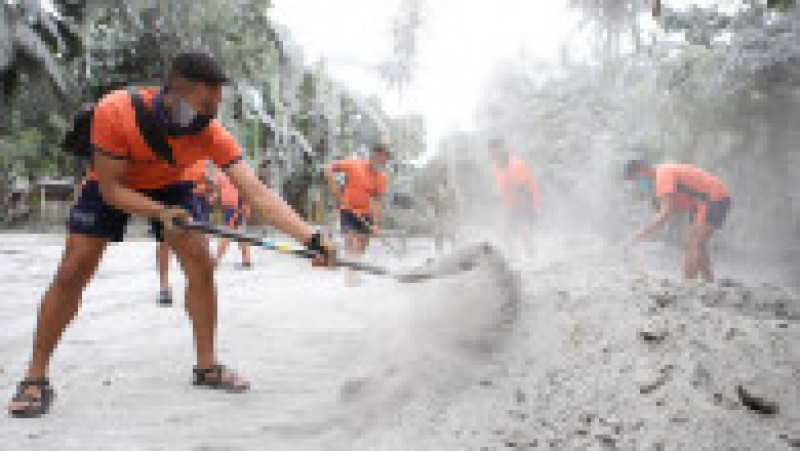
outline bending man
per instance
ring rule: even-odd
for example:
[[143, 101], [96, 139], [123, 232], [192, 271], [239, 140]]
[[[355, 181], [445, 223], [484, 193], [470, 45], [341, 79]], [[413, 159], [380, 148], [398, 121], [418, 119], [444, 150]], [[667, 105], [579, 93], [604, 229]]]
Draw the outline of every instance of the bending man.
[[[90, 175], [70, 213], [65, 251], [54, 278], [42, 300], [38, 316], [32, 355], [24, 380], [19, 384], [9, 410], [13, 416], [36, 417], [48, 412], [54, 394], [47, 377], [51, 357], [62, 334], [79, 309], [84, 289], [93, 276], [109, 242], [121, 241], [130, 215], [135, 214], [151, 218], [153, 232], [158, 240], [165, 240], [177, 256], [187, 278], [185, 307], [192, 322], [196, 354], [196, 365], [193, 372], [195, 385], [238, 392], [248, 389], [250, 384], [233, 371], [220, 364], [215, 347], [217, 299], [213, 268], [206, 237], [198, 232], [177, 229], [176, 223], [191, 218], [191, 189], [181, 182], [184, 171], [200, 161], [209, 159], [224, 170], [234, 184], [266, 221], [303, 243], [320, 256], [316, 264], [332, 264], [333, 255], [320, 236], [279, 197], [260, 183], [244, 160], [234, 138], [214, 119], [227, 78], [218, 63], [205, 54], [187, 53], [175, 57], [164, 87], [138, 90], [120, 90], [112, 92], [100, 100], [94, 109], [91, 136], [94, 152]], [[152, 121], [167, 137], [169, 152], [150, 147], [141, 132], [136, 110], [143, 107], [152, 114]]]
[[630, 160], [625, 167], [625, 178], [638, 184], [640, 188], [658, 197], [659, 211], [649, 224], [637, 232], [632, 238], [633, 243], [639, 242], [645, 237], [662, 226], [671, 215], [680, 210], [692, 211], [693, 218], [686, 241], [684, 275], [687, 280], [695, 279], [699, 273], [708, 282], [714, 282], [714, 274], [708, 250], [708, 242], [714, 231], [720, 228], [728, 215], [731, 203], [729, 190], [719, 179], [698, 168], [683, 164], [664, 164], [652, 166], [641, 160]]

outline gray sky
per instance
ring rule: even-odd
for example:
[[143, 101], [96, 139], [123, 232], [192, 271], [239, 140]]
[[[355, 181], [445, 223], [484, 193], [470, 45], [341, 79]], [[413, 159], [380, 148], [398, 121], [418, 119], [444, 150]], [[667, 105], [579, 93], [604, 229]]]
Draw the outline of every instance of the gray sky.
[[496, 0], [492, 2], [465, 0], [427, 0], [425, 24], [420, 45], [420, 69], [415, 83], [400, 96], [396, 92], [386, 92], [378, 76], [368, 68], [391, 53], [391, 22], [400, 0], [275, 0], [273, 15], [277, 21], [290, 29], [295, 40], [303, 46], [308, 61], [313, 62], [323, 57], [327, 59], [332, 76], [361, 93], [379, 95], [389, 113], [422, 113], [427, 121], [430, 145], [452, 129], [471, 129], [476, 105], [492, 69], [499, 62], [520, 55], [522, 48], [530, 58], [546, 60], [557, 58], [560, 43], [574, 26], [576, 17], [567, 11], [562, 0], [533, 1], [529, 0]]
[[[557, 59], [563, 40], [570, 36], [573, 51], [588, 46], [573, 34], [578, 22], [577, 14], [566, 9], [567, 0], [426, 0], [425, 24], [420, 44], [420, 67], [415, 83], [400, 96], [395, 92], [387, 92], [377, 74], [368, 67], [389, 56], [391, 49], [391, 22], [401, 0], [274, 0], [273, 16], [290, 29], [295, 40], [304, 48], [309, 63], [326, 57], [333, 77], [365, 95], [375, 94], [383, 100], [384, 108], [391, 113], [420, 113], [425, 117], [428, 129], [429, 150], [433, 150], [440, 138], [450, 131], [475, 129], [474, 114], [491, 72], [499, 63], [514, 58], [523, 58], [548, 62]], [[710, 5], [719, 0], [665, 0], [670, 7], [687, 7], [693, 4]], [[734, 7], [741, 0], [724, 0], [724, 4]]]

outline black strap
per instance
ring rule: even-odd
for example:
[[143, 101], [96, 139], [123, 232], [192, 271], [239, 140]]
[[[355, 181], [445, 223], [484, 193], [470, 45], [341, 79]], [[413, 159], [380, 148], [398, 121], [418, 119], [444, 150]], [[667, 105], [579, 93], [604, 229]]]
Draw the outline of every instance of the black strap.
[[130, 87], [129, 91], [136, 115], [136, 119], [139, 130], [148, 145], [155, 154], [173, 165], [177, 165], [173, 156], [173, 152], [167, 140], [165, 132], [163, 127], [159, 125], [152, 111], [146, 107], [143, 99], [134, 87]]

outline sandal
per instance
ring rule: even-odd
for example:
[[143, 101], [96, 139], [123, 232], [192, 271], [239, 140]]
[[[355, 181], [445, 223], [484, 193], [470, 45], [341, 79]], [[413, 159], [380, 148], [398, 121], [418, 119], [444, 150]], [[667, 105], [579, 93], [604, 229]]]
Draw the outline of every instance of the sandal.
[[230, 393], [240, 393], [248, 390], [250, 386], [249, 382], [243, 381], [238, 375], [227, 368], [226, 366], [217, 364], [206, 368], [194, 367], [193, 371], [194, 375], [193, 385], [203, 387], [215, 389], [220, 389]]
[[[19, 418], [36, 418], [40, 417], [48, 412], [55, 396], [54, 390], [50, 387], [48, 378], [44, 377], [38, 378], [27, 378], [18, 383], [16, 395], [12, 398], [12, 403], [28, 403], [25, 407], [18, 409], [9, 409], [9, 413], [14, 417]], [[31, 387], [35, 387], [39, 389], [39, 393], [32, 393], [27, 390]]]

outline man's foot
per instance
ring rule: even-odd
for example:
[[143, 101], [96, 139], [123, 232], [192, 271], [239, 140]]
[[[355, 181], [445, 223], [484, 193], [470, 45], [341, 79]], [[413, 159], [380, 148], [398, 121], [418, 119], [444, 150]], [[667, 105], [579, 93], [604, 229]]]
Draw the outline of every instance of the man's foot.
[[240, 393], [249, 389], [250, 384], [235, 373], [223, 365], [218, 364], [207, 367], [194, 367], [194, 378], [193, 385], [203, 387], [215, 389], [220, 389], [230, 393]]
[[238, 264], [234, 267], [238, 270], [248, 270], [252, 268], [252, 263], [250, 262], [243, 262]]
[[55, 395], [53, 389], [50, 387], [48, 378], [43, 377], [39, 378], [27, 378], [20, 382], [17, 387], [17, 391], [8, 408], [9, 413], [14, 417], [19, 418], [36, 418], [46, 414], [49, 410]]
[[163, 288], [160, 292], [158, 299], [158, 304], [161, 306], [170, 306], [174, 303], [173, 302], [171, 294], [171, 291], [167, 289], [165, 291]]

